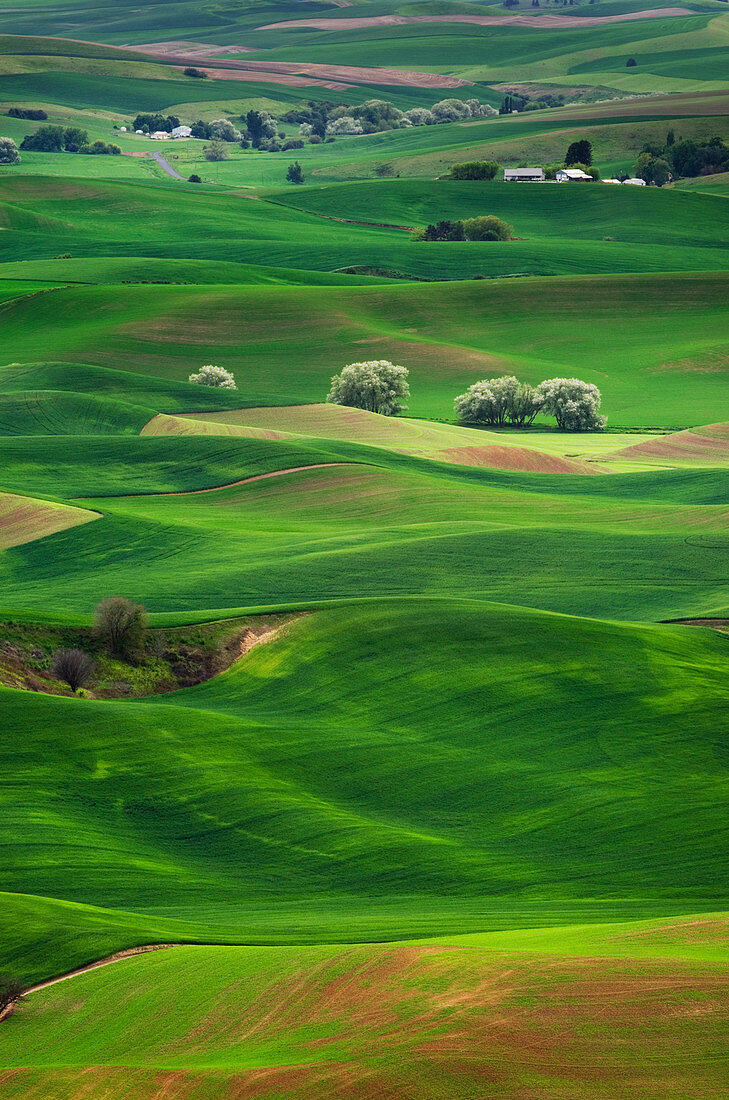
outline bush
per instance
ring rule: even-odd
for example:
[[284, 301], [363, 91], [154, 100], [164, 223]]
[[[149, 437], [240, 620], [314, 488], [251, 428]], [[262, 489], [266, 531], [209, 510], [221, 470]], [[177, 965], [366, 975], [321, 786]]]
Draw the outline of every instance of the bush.
[[184, 75], [190, 77], [202, 79], [206, 79], [209, 75], [204, 71], [199, 69], [192, 66], [187, 66], [183, 71]]
[[339, 375], [333, 376], [330, 391], [326, 398], [328, 402], [350, 407], [354, 407], [389, 416], [397, 414], [406, 408], [400, 401], [409, 398], [408, 371], [405, 367], [397, 365], [385, 360], [352, 363], [346, 366]]
[[16, 144], [11, 138], [5, 137], [0, 137], [0, 164], [7, 165], [12, 165], [19, 164], [21, 160]]
[[637, 66], [637, 62], [635, 58], [631, 57], [626, 62], [626, 67], [633, 67]]
[[534, 390], [530, 385], [519, 382], [515, 376], [504, 376], [496, 379], [479, 381], [471, 386], [466, 392], [455, 399], [454, 406], [457, 418], [462, 422], [481, 423], [493, 426], [503, 426], [508, 423], [520, 426], [532, 423], [539, 410]]
[[192, 173], [188, 178], [188, 182], [198, 184], [202, 183], [202, 179], [199, 175]]
[[131, 658], [137, 655], [142, 645], [147, 626], [146, 610], [143, 606], [123, 597], [113, 597], [102, 600], [95, 609], [95, 632], [112, 656], [123, 658]]
[[463, 220], [463, 231], [466, 239], [473, 241], [486, 241], [507, 240], [511, 239], [513, 232], [513, 226], [493, 215], [489, 215]]
[[455, 180], [493, 180], [499, 170], [500, 166], [496, 161], [471, 161], [453, 164], [451, 167], [451, 178]]
[[203, 151], [206, 160], [214, 162], [229, 160], [229, 153], [225, 143], [219, 140], [213, 140], [208, 145], [204, 146]]
[[286, 177], [287, 182], [294, 184], [303, 184], [305, 180], [304, 174], [300, 163], [297, 161], [288, 166]]
[[[78, 152], [83, 146], [87, 145], [89, 139], [87, 131], [77, 127], [69, 127], [64, 129], [63, 144], [66, 151], [73, 152]], [[103, 141], [94, 144], [104, 145]]]
[[0, 1014], [16, 1004], [22, 999], [27, 988], [23, 982], [18, 978], [14, 976], [6, 974], [0, 974]]
[[98, 140], [91, 144], [84, 144], [77, 150], [79, 154], [90, 155], [121, 155], [121, 149], [118, 145]]
[[541, 410], [555, 416], [559, 429], [566, 431], [604, 430], [607, 418], [599, 415], [601, 395], [597, 387], [575, 378], [554, 378], [543, 382], [535, 390], [535, 397]]
[[191, 127], [191, 137], [204, 140], [209, 140], [211, 136], [211, 129], [209, 124], [201, 120], [197, 120]]
[[246, 123], [247, 135], [254, 148], [259, 148], [263, 142], [269, 141], [276, 137], [278, 128], [277, 122], [268, 112], [251, 110], [241, 119]]
[[424, 108], [414, 108], [404, 113], [404, 117], [410, 121], [414, 126], [429, 125], [435, 124], [437, 120], [435, 116], [431, 110]]
[[42, 121], [48, 118], [47, 113], [41, 109], [36, 109], [12, 107], [7, 112], [8, 117], [26, 120]]
[[671, 175], [669, 163], [664, 159], [643, 151], [639, 156], [635, 166], [635, 175], [647, 183], [662, 186], [667, 183]]
[[51, 664], [51, 673], [55, 678], [64, 682], [74, 691], [86, 685], [92, 676], [93, 670], [93, 662], [90, 656], [82, 650], [77, 648], [57, 650], [53, 657]]
[[199, 372], [190, 374], [188, 381], [193, 384], [233, 390], [237, 388], [233, 374], [225, 369], [212, 364], [202, 366]]

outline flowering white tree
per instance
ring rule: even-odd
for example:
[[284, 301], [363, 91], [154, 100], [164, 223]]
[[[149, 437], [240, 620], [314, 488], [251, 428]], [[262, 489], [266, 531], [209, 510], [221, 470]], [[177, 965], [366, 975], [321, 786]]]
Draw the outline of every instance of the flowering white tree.
[[333, 376], [330, 391], [326, 398], [328, 402], [362, 409], [372, 412], [390, 416], [402, 411], [406, 408], [400, 401], [410, 397], [407, 368], [383, 360], [356, 362], [345, 366], [340, 374]]
[[405, 113], [405, 118], [411, 122], [413, 126], [428, 125], [433, 125], [436, 121], [435, 116], [431, 110], [424, 108], [415, 107]]
[[450, 98], [440, 101], [432, 106], [432, 112], [435, 117], [437, 122], [446, 122], [457, 121], [471, 116], [471, 109], [464, 101], [454, 98]]
[[8, 137], [0, 137], [0, 164], [6, 164], [10, 165], [19, 164], [21, 161], [17, 146], [14, 140]]
[[221, 141], [232, 142], [240, 141], [242, 136], [240, 131], [227, 119], [217, 119], [210, 123], [210, 137]]
[[359, 135], [364, 133], [363, 128], [360, 122], [356, 119], [348, 115], [344, 115], [328, 123], [326, 129], [327, 135], [335, 136], [352, 135]]
[[599, 415], [601, 396], [599, 389], [594, 385], [575, 378], [555, 378], [542, 382], [535, 391], [535, 396], [542, 410], [555, 416], [559, 429], [566, 431], [596, 431], [603, 430], [607, 422], [606, 417]]
[[507, 423], [522, 425], [532, 423], [539, 409], [533, 388], [527, 384], [521, 383], [513, 376], [503, 376], [495, 379], [479, 381], [471, 386], [466, 392], [455, 399], [454, 405], [457, 418], [464, 422], [481, 423], [497, 426], [502, 426]]
[[190, 374], [188, 381], [194, 384], [218, 388], [234, 390], [237, 388], [233, 374], [225, 369], [212, 364], [201, 366], [200, 372]]

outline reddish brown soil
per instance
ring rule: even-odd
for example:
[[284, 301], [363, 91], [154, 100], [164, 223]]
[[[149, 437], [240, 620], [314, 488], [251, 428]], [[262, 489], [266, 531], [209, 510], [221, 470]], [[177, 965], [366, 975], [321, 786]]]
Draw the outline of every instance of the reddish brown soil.
[[661, 436], [621, 449], [617, 454], [627, 458], [640, 456], [695, 462], [729, 461], [729, 424], [718, 423]]
[[257, 30], [309, 27], [315, 29], [339, 31], [377, 26], [417, 23], [467, 23], [490, 26], [513, 26], [536, 27], [543, 29], [570, 28], [597, 26], [618, 22], [688, 15], [692, 14], [690, 10], [678, 6], [609, 16], [577, 17], [555, 13], [546, 12], [542, 15], [514, 15], [446, 14], [413, 16], [391, 15], [329, 19], [323, 18], [311, 18], [283, 21], [262, 26]]
[[496, 445], [452, 448], [438, 452], [437, 458], [457, 464], [546, 473], [575, 474], [591, 474], [603, 472], [599, 466], [516, 446]]
[[[342, 89], [350, 85], [359, 83], [417, 87], [452, 88], [469, 85], [473, 82], [452, 76], [395, 69], [332, 65], [328, 64], [237, 60], [216, 60], [214, 68], [206, 69], [209, 75], [222, 79], [270, 81], [274, 83], [287, 83], [281, 77], [296, 78], [300, 83], [319, 84], [327, 87]], [[185, 44], [177, 42], [169, 43], [164, 42], [134, 47], [135, 52], [164, 57], [169, 61], [185, 65], [200, 58], [193, 43], [193, 51], [189, 54]], [[225, 52], [229, 47], [214, 48], [216, 53]], [[236, 75], [236, 73], [252, 73], [256, 75]]]

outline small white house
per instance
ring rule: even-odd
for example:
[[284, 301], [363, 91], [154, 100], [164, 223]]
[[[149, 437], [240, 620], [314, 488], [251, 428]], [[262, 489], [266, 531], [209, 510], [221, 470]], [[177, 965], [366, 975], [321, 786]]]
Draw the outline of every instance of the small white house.
[[646, 183], [643, 179], [635, 177], [637, 178], [629, 178], [623, 181], [624, 184], [635, 186], [646, 186]]
[[566, 182], [591, 181], [592, 177], [580, 169], [566, 168], [557, 171], [555, 177], [557, 182]]
[[609, 178], [602, 180], [603, 183], [612, 184], [619, 184], [622, 182], [618, 179], [614, 178]]
[[526, 168], [504, 169], [504, 182], [543, 182], [545, 178], [543, 169], [540, 167]]
[[170, 134], [165, 131], [155, 131], [157, 132], [150, 133], [149, 137], [154, 140], [170, 140]]
[[135, 134], [139, 135], [143, 135], [144, 131], [140, 129], [136, 129], [138, 130], [135, 130]]
[[191, 137], [191, 127], [185, 125], [181, 125], [174, 128], [171, 132], [171, 137], [175, 139], [180, 138], [187, 138]]
[[121, 126], [120, 128], [120, 132], [126, 133], [127, 131], [127, 127], [125, 126]]

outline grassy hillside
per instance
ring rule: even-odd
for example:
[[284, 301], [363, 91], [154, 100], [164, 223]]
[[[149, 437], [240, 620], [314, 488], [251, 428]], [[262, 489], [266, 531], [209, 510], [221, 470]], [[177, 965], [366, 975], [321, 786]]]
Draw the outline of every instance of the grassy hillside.
[[[290, 907], [310, 898], [315, 908], [309, 935], [340, 938], [362, 892], [386, 904], [368, 914], [369, 933], [393, 931], [387, 904], [399, 902], [401, 935], [438, 920], [439, 897], [458, 896], [462, 929], [553, 922], [588, 911], [629, 915], [717, 908], [723, 892], [726, 778], [715, 750], [714, 713], [725, 701], [724, 638], [688, 628], [620, 625], [467, 602], [427, 602], [341, 608], [307, 617], [216, 680], [160, 702], [95, 702], [2, 691], [8, 741], [2, 770], [14, 781], [5, 803], [3, 830], [9, 840], [23, 819], [23, 842], [11, 844], [2, 887], [133, 910], [162, 917], [194, 917], [197, 926], [237, 925], [240, 937], [251, 934], [250, 910], [282, 905], [283, 924], [269, 926], [267, 938], [302, 933]], [[343, 675], [357, 667], [357, 679], [342, 692]], [[43, 790], [43, 813], [27, 813]], [[645, 693], [646, 659], [654, 689]], [[528, 684], [529, 691], [509, 692], [514, 683]], [[22, 729], [22, 754], [13, 746]]]
[[[149, 1096], [158, 1088], [222, 1097], [242, 1089], [260, 1098], [406, 1095], [415, 1087], [421, 1097], [466, 1100], [476, 1087], [491, 1095], [537, 1087], [541, 1096], [594, 1097], [585, 1065], [601, 1065], [601, 1097], [616, 1097], [623, 1091], [680, 1098], [686, 1094], [709, 1100], [720, 1092], [727, 1067], [722, 1051], [727, 985], [722, 963], [692, 961], [688, 941], [692, 925], [641, 925], [638, 935], [663, 953], [671, 935], [688, 957], [635, 959], [635, 934], [623, 924], [598, 928], [595, 943], [613, 953], [616, 940], [624, 957], [598, 960], [519, 949], [499, 950], [491, 937], [447, 943], [279, 949], [181, 947], [136, 957], [33, 994], [21, 1017], [14, 1017], [0, 1035], [0, 1061], [6, 1069], [4, 1089], [9, 1097], [80, 1096], [77, 1073], [84, 1066], [83, 1095], [97, 1097], [123, 1087], [128, 1096]], [[701, 922], [708, 934], [722, 935], [723, 921]], [[52, 1013], [60, 1021], [49, 1042], [45, 1020]], [[620, 1041], [622, 1065], [613, 1062], [614, 1042]], [[538, 1042], [543, 1029], [549, 1028], [549, 1046]], [[17, 1044], [25, 1053], [18, 1065]]]

